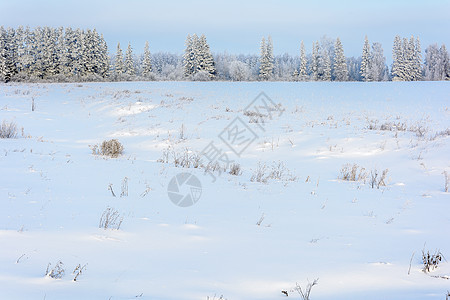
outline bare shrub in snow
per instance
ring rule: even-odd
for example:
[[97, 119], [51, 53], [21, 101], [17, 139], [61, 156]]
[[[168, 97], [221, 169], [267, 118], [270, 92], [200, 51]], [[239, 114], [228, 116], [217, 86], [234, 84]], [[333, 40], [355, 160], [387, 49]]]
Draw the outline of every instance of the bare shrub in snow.
[[253, 182], [257, 181], [255, 182], [267, 183], [268, 179], [268, 175], [266, 174], [267, 170], [267, 168], [266, 164], [262, 164], [259, 162], [256, 169], [254, 173], [251, 177], [250, 180]]
[[118, 211], [113, 208], [109, 207], [107, 208], [106, 208], [102, 215], [100, 219], [99, 226], [99, 228], [105, 229], [112, 229], [119, 230], [123, 220], [123, 218]]
[[238, 176], [242, 174], [242, 170], [240, 164], [236, 163], [234, 163], [230, 165], [230, 167], [229, 174], [233, 175]]
[[190, 168], [199, 168], [203, 167], [200, 154], [198, 152], [190, 150], [189, 148], [184, 148], [180, 150], [171, 149], [171, 147], [169, 147], [163, 150], [162, 157], [156, 161], [163, 163], [173, 163], [175, 167]]
[[56, 265], [51, 269], [50, 270], [51, 264], [50, 262], [47, 266], [46, 272], [46, 276], [50, 277], [54, 279], [59, 279], [63, 277], [65, 273], [64, 264], [60, 261], [58, 261]]
[[103, 141], [101, 145], [91, 145], [89, 146], [92, 151], [92, 154], [97, 155], [110, 156], [108, 157], [116, 158], [123, 153], [123, 145], [116, 139], [110, 139], [112, 140], [107, 140]]
[[82, 266], [80, 265], [82, 264], [78, 264], [72, 273], [72, 275], [75, 275], [73, 279], [73, 281], [77, 281], [78, 277], [81, 275], [82, 275], [83, 272], [86, 268], [87, 264], [86, 264]]
[[123, 145], [116, 139], [112, 139], [107, 141], [106, 140], [102, 142], [101, 149], [101, 154], [107, 156], [113, 157], [117, 157], [123, 153]]
[[366, 169], [356, 164], [345, 164], [341, 169], [340, 174], [338, 178], [347, 181], [354, 181], [356, 182], [361, 181], [365, 183], [369, 175], [369, 185], [373, 188], [378, 188], [378, 189], [382, 186], [386, 186], [386, 181], [388, 169], [383, 170], [380, 176], [379, 172], [375, 169], [370, 171], [370, 176]]
[[4, 120], [1, 125], [0, 128], [0, 138], [16, 138], [17, 136], [17, 127], [15, 123], [13, 122], [9, 122]]
[[256, 182], [267, 183], [271, 179], [282, 181], [285, 182], [294, 181], [298, 180], [296, 176], [292, 175], [288, 168], [285, 166], [284, 162], [278, 161], [280, 162], [274, 162], [270, 168], [265, 164], [258, 163], [257, 167], [254, 173], [250, 179], [252, 182]]
[[339, 178], [346, 181], [361, 181], [365, 182], [367, 177], [367, 173], [365, 168], [361, 167], [356, 164], [345, 164], [341, 169]]
[[315, 279], [312, 283], [310, 282], [309, 281], [304, 290], [302, 288], [298, 283], [296, 283], [296, 287], [293, 289], [295, 290], [299, 293], [303, 300], [309, 300], [310, 298], [310, 294], [313, 287], [314, 286], [318, 284], [318, 279]]
[[378, 189], [382, 186], [386, 186], [385, 180], [386, 180], [388, 169], [383, 170], [381, 175], [380, 176], [378, 172], [375, 168], [375, 170], [372, 170], [370, 174], [370, 181], [369, 183], [372, 189], [376, 187]]
[[265, 219], [265, 215], [264, 212], [256, 223], [257, 226], [260, 226], [264, 220]]
[[430, 254], [430, 252], [429, 251], [425, 252], [424, 248], [422, 251], [422, 257], [423, 267], [422, 271], [426, 273], [428, 273], [433, 270], [437, 268], [439, 263], [442, 261], [443, 257], [442, 253], [438, 250], [435, 250], [434, 254]]

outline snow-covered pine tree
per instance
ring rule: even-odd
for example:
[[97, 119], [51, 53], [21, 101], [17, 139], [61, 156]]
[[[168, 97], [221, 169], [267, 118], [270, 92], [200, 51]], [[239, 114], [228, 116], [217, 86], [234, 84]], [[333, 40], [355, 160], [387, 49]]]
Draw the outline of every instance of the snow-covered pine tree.
[[99, 51], [100, 51], [98, 59], [99, 66], [98, 67], [98, 74], [104, 78], [105, 78], [109, 77], [109, 73], [110, 65], [108, 51], [107, 44], [102, 34], [101, 33], [99, 40]]
[[328, 50], [324, 49], [323, 48], [321, 52], [322, 53], [321, 55], [323, 63], [323, 67], [322, 68], [323, 72], [321, 78], [322, 81], [331, 81], [331, 59]]
[[267, 61], [267, 56], [266, 51], [267, 53], [267, 47], [265, 39], [265, 37], [262, 37], [261, 43], [260, 46], [260, 67], [259, 76], [261, 80], [267, 80], [267, 76], [265, 73], [265, 65], [267, 64], [266, 59]]
[[439, 65], [440, 61], [440, 56], [439, 49], [437, 44], [433, 44], [428, 46], [425, 50], [424, 74], [424, 80], [432, 81], [436, 80], [440, 80], [440, 79], [437, 73], [437, 66]]
[[61, 75], [65, 78], [69, 75], [68, 68], [68, 59], [66, 41], [65, 37], [64, 28], [63, 27], [59, 27], [56, 32], [57, 36], [57, 58], [59, 62], [58, 66], [57, 73]]
[[393, 81], [400, 81], [404, 80], [403, 77], [403, 62], [404, 60], [403, 55], [403, 51], [402, 42], [400, 36], [397, 35], [394, 40], [393, 47], [393, 62], [391, 71], [392, 75]]
[[17, 73], [17, 47], [15, 34], [15, 30], [13, 28], [9, 28], [6, 30], [2, 30], [1, 39], [0, 43], [2, 46], [0, 49], [1, 53], [0, 54], [0, 66], [2, 78], [4, 82], [9, 82], [13, 76]]
[[422, 73], [423, 75], [422, 62], [422, 58], [420, 41], [419, 37], [417, 37], [415, 42], [414, 49], [414, 57], [413, 55], [414, 63], [414, 69], [413, 80], [415, 81], [419, 81], [423, 79]]
[[299, 70], [298, 75], [300, 81], [305, 81], [308, 79], [307, 68], [307, 61], [305, 49], [303, 40], [302, 42], [301, 40], [300, 55], [300, 66]]
[[370, 48], [369, 42], [367, 36], [365, 36], [365, 40], [363, 48], [361, 65], [360, 72], [362, 78], [365, 82], [370, 81], [374, 80], [370, 77], [371, 61], [371, 57]]
[[51, 77], [57, 74], [58, 70], [59, 63], [57, 53], [57, 36], [55, 28], [45, 27], [43, 29], [43, 65], [44, 77]]
[[0, 77], [1, 81], [7, 81], [5, 76], [7, 71], [6, 66], [7, 58], [6, 51], [7, 33], [3, 26], [0, 26]]
[[198, 42], [197, 53], [196, 57], [198, 58], [198, 69], [202, 71], [206, 71], [211, 79], [215, 77], [216, 70], [214, 60], [210, 50], [210, 48], [207, 42], [206, 38], [204, 34], [202, 34], [199, 39]]
[[271, 79], [273, 72], [274, 63], [273, 60], [274, 59], [273, 54], [273, 45], [271, 37], [269, 36], [266, 43], [265, 39], [263, 36], [261, 43], [260, 65], [259, 79], [263, 80], [267, 80]]
[[142, 76], [146, 78], [147, 78], [151, 75], [152, 71], [151, 56], [150, 57], [149, 45], [148, 41], [146, 41], [144, 49], [144, 53], [142, 65]]
[[403, 39], [403, 55], [404, 59], [403, 63], [404, 65], [403, 80], [406, 81], [411, 81], [414, 79], [415, 69], [415, 63], [414, 56], [415, 48], [413, 35], [409, 40], [406, 38]]
[[115, 64], [114, 71], [115, 75], [119, 77], [124, 73], [124, 69], [123, 56], [122, 51], [120, 45], [120, 41], [117, 46], [117, 49], [115, 59]]
[[76, 62], [78, 58], [78, 56], [77, 49], [78, 51], [77, 43], [79, 42], [76, 37], [76, 31], [74, 31], [71, 27], [67, 27], [65, 31], [65, 41], [66, 49], [67, 71], [67, 75], [70, 77], [75, 76], [77, 72], [76, 67]]
[[125, 57], [125, 72], [126, 74], [131, 76], [136, 74], [136, 73], [133, 60], [133, 57], [131, 45], [129, 42], [127, 49]]
[[26, 51], [25, 36], [26, 33], [23, 27], [24, 26], [19, 26], [16, 30], [16, 35], [15, 35], [17, 51], [17, 63], [16, 65], [18, 74], [19, 73], [24, 73], [25, 66], [23, 62], [24, 62], [23, 59], [25, 55]]
[[337, 81], [347, 81], [348, 79], [348, 72], [347, 68], [346, 59], [344, 53], [344, 52], [343, 46], [338, 36], [335, 43], [334, 68], [334, 80]]
[[186, 44], [185, 52], [183, 56], [184, 62], [184, 73], [186, 77], [192, 76], [193, 75], [199, 70], [198, 63], [198, 56], [197, 58], [198, 50], [198, 37], [195, 33], [194, 35], [188, 35], [186, 39], [185, 46]]
[[35, 47], [35, 39], [34, 32], [29, 29], [31, 28], [27, 27], [26, 26], [25, 33], [24, 41], [25, 47], [25, 52], [23, 56], [21, 57], [22, 63], [24, 70], [24, 75], [26, 79], [30, 79], [32, 65], [35, 63], [35, 56], [33, 51]]
[[450, 80], [450, 65], [449, 54], [446, 48], [445, 44], [443, 44], [440, 49], [439, 51], [440, 61], [440, 66], [439, 68], [441, 76], [440, 77], [441, 79], [439, 80]]
[[319, 79], [319, 57], [320, 59], [319, 52], [319, 45], [318, 41], [314, 42], [313, 43], [312, 51], [311, 64], [311, 76], [313, 81], [318, 81]]

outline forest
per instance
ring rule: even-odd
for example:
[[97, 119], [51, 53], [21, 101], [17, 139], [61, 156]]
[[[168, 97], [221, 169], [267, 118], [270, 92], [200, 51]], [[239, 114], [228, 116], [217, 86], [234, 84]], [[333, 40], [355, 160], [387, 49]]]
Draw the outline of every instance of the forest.
[[211, 50], [205, 35], [188, 35], [185, 42], [185, 50], [183, 54], [162, 52], [152, 53], [148, 41], [145, 45], [144, 53], [134, 53], [131, 43], [127, 45], [124, 56], [120, 42], [111, 52], [102, 34], [93, 29], [37, 27], [32, 29], [20, 25], [17, 29], [0, 27], [0, 80], [4, 82], [61, 82], [96, 81], [208, 81], [389, 81], [431, 81], [450, 80], [450, 70], [449, 55], [445, 45], [431, 44], [422, 52], [419, 37], [405, 37], [395, 36], [392, 51], [392, 66], [386, 65], [386, 55], [381, 44], [377, 42], [371, 43], [366, 35], [362, 48], [360, 57], [345, 57], [343, 44], [339, 38], [334, 39], [324, 36], [312, 44], [310, 53], [303, 42], [299, 42], [298, 57], [289, 54], [273, 55], [274, 44], [270, 36], [261, 38], [260, 53], [248, 55], [241, 54], [215, 53]]

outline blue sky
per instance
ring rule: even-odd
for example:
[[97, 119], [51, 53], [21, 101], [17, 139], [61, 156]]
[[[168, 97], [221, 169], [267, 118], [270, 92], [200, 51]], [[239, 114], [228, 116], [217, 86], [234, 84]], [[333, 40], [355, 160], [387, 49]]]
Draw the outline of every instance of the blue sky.
[[200, 0], [189, 1], [173, 0], [160, 1], [126, 0], [0, 0], [0, 24], [6, 27], [29, 26], [66, 26], [85, 28], [95, 28], [104, 35], [112, 53], [119, 41], [124, 49], [130, 41], [136, 53], [142, 52], [145, 41], [149, 41], [152, 52], [165, 51], [179, 53], [183, 52], [185, 36], [189, 33], [205, 33], [213, 52], [244, 53], [258, 53], [261, 37], [270, 34], [274, 42], [274, 54], [298, 54], [300, 41], [304, 40], [308, 53], [314, 40], [319, 40], [324, 34], [332, 38], [341, 37], [346, 56], [360, 56], [365, 34], [369, 36], [369, 42], [382, 42], [387, 59], [391, 61], [391, 47], [395, 35], [407, 36], [418, 35], [421, 40], [423, 49], [432, 42], [450, 46], [450, 0], [430, 0], [426, 1], [408, 0], [400, 0], [356, 1], [352, 0], [330, 1], [303, 1], [286, 0], [275, 1], [261, 0], [257, 1], [231, 0], [226, 1]]

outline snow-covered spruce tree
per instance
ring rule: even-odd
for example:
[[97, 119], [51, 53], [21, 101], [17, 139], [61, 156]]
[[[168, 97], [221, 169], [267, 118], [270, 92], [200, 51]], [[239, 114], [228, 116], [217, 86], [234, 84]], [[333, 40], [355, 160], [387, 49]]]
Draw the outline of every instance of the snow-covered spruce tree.
[[438, 75], [438, 70], [440, 63], [440, 55], [439, 48], [437, 44], [433, 44], [428, 46], [425, 50], [424, 74], [424, 79], [430, 81], [442, 80], [442, 78], [439, 73]]
[[107, 44], [105, 40], [104, 39], [103, 35], [100, 35], [99, 42], [99, 51], [100, 51], [98, 59], [99, 66], [98, 67], [98, 73], [101, 77], [105, 78], [109, 77], [109, 73], [110, 65], [108, 51]]
[[440, 49], [439, 54], [440, 52], [440, 68], [439, 68], [442, 75], [440, 80], [450, 80], [450, 65], [449, 54], [446, 48], [445, 44], [443, 44]]
[[201, 34], [200, 39], [196, 34], [191, 35], [193, 36], [188, 35], [186, 41], [186, 47], [185, 52], [183, 56], [184, 62], [184, 73], [186, 77], [191, 77], [191, 79], [196, 80], [202, 81], [209, 80], [214, 78], [216, 73], [215, 63], [205, 36], [206, 35]]
[[308, 79], [307, 68], [307, 61], [305, 49], [303, 40], [302, 42], [301, 40], [300, 55], [300, 69], [299, 67], [298, 77], [300, 81], [305, 81]]
[[127, 49], [125, 57], [125, 73], [130, 76], [136, 75], [136, 73], [133, 60], [133, 57], [131, 45], [129, 42]]
[[142, 76], [145, 78], [149, 78], [152, 72], [151, 55], [150, 57], [149, 45], [148, 41], [146, 41], [144, 49], [144, 52], [142, 64]]
[[60, 76], [60, 79], [67, 80], [68, 74], [69, 76], [68, 67], [68, 57], [66, 41], [65, 37], [64, 28], [60, 26], [57, 30], [57, 55], [59, 63], [58, 67], [57, 72]]
[[311, 79], [314, 81], [318, 81], [319, 79], [319, 58], [320, 60], [319, 51], [319, 45], [318, 41], [314, 42], [313, 43], [311, 60]]
[[23, 78], [26, 80], [30, 80], [31, 70], [35, 62], [35, 57], [34, 53], [35, 47], [35, 39], [34, 32], [29, 29], [31, 28], [27, 27], [26, 26], [25, 33], [24, 41], [25, 45], [25, 51], [23, 56], [21, 56], [21, 59], [23, 67]]
[[197, 54], [199, 71], [203, 71], [207, 72], [210, 78], [213, 79], [215, 76], [216, 71], [215, 66], [214, 60], [210, 50], [210, 48], [207, 42], [206, 38], [204, 34], [202, 34], [199, 39], [198, 43], [198, 47], [196, 47], [198, 52]]
[[6, 64], [7, 60], [6, 49], [7, 36], [6, 31], [3, 27], [4, 26], [0, 26], [0, 80], [8, 82], [7, 81], [5, 77], [6, 69]]
[[19, 73], [24, 73], [25, 66], [23, 62], [23, 57], [25, 56], [26, 50], [25, 35], [26, 33], [23, 27], [24, 26], [20, 26], [16, 29], [15, 40], [16, 38], [17, 56], [16, 66], [18, 74]]
[[414, 54], [413, 58], [414, 62], [414, 67], [413, 80], [415, 81], [419, 81], [423, 79], [422, 73], [423, 74], [422, 62], [422, 58], [420, 41], [419, 37], [417, 37], [415, 42], [414, 49]]
[[95, 69], [96, 65], [95, 59], [97, 50], [97, 42], [91, 30], [83, 31], [82, 30], [81, 49], [81, 54], [80, 63], [81, 61], [80, 75], [85, 79], [92, 78], [95, 73]]
[[404, 75], [403, 77], [404, 69], [404, 64], [403, 49], [402, 42], [400, 36], [397, 35], [394, 40], [393, 47], [393, 62], [391, 71], [392, 75], [393, 81], [400, 81], [404, 80]]
[[344, 51], [343, 46], [338, 36], [336, 40], [335, 45], [334, 66], [334, 80], [337, 81], [347, 81], [348, 79], [348, 73], [346, 59], [344, 53]]
[[196, 50], [198, 42], [198, 37], [195, 33], [194, 35], [188, 35], [186, 39], [185, 46], [186, 44], [185, 52], [183, 56], [184, 60], [184, 73], [186, 77], [192, 76], [193, 74], [197, 72], [198, 68], [197, 56], [197, 52]]
[[367, 36], [365, 36], [365, 40], [363, 48], [361, 65], [360, 72], [362, 79], [367, 82], [367, 81], [371, 81], [373, 80], [370, 75], [371, 63], [371, 58], [370, 47], [369, 42]]
[[412, 81], [414, 78], [415, 69], [414, 54], [415, 48], [414, 43], [414, 39], [412, 36], [409, 40], [406, 38], [403, 39], [403, 43], [404, 71], [403, 77], [404, 81]]
[[67, 49], [67, 64], [68, 72], [69, 76], [73, 78], [81, 75], [82, 69], [82, 32], [79, 28], [74, 30], [70, 27], [66, 29], [65, 36], [65, 42]]
[[324, 81], [331, 81], [331, 60], [330, 55], [327, 49], [322, 48], [321, 53], [321, 60], [323, 64], [321, 68], [320, 69], [319, 75], [321, 80]]
[[123, 57], [122, 51], [120, 45], [120, 41], [117, 46], [117, 49], [115, 59], [114, 71], [115, 75], [119, 78], [116, 79], [120, 79], [120, 78], [124, 72], [124, 68]]
[[0, 68], [2, 80], [5, 82], [9, 82], [13, 76], [17, 73], [17, 47], [15, 37], [15, 31], [13, 28], [9, 28], [5, 31], [2, 27], [0, 30], [1, 37], [0, 35]]
[[273, 45], [271, 37], [269, 36], [266, 44], [265, 38], [263, 37], [261, 42], [261, 46], [260, 51], [261, 49], [260, 60], [260, 69], [259, 76], [260, 80], [270, 80], [272, 77], [274, 65], [273, 49]]

